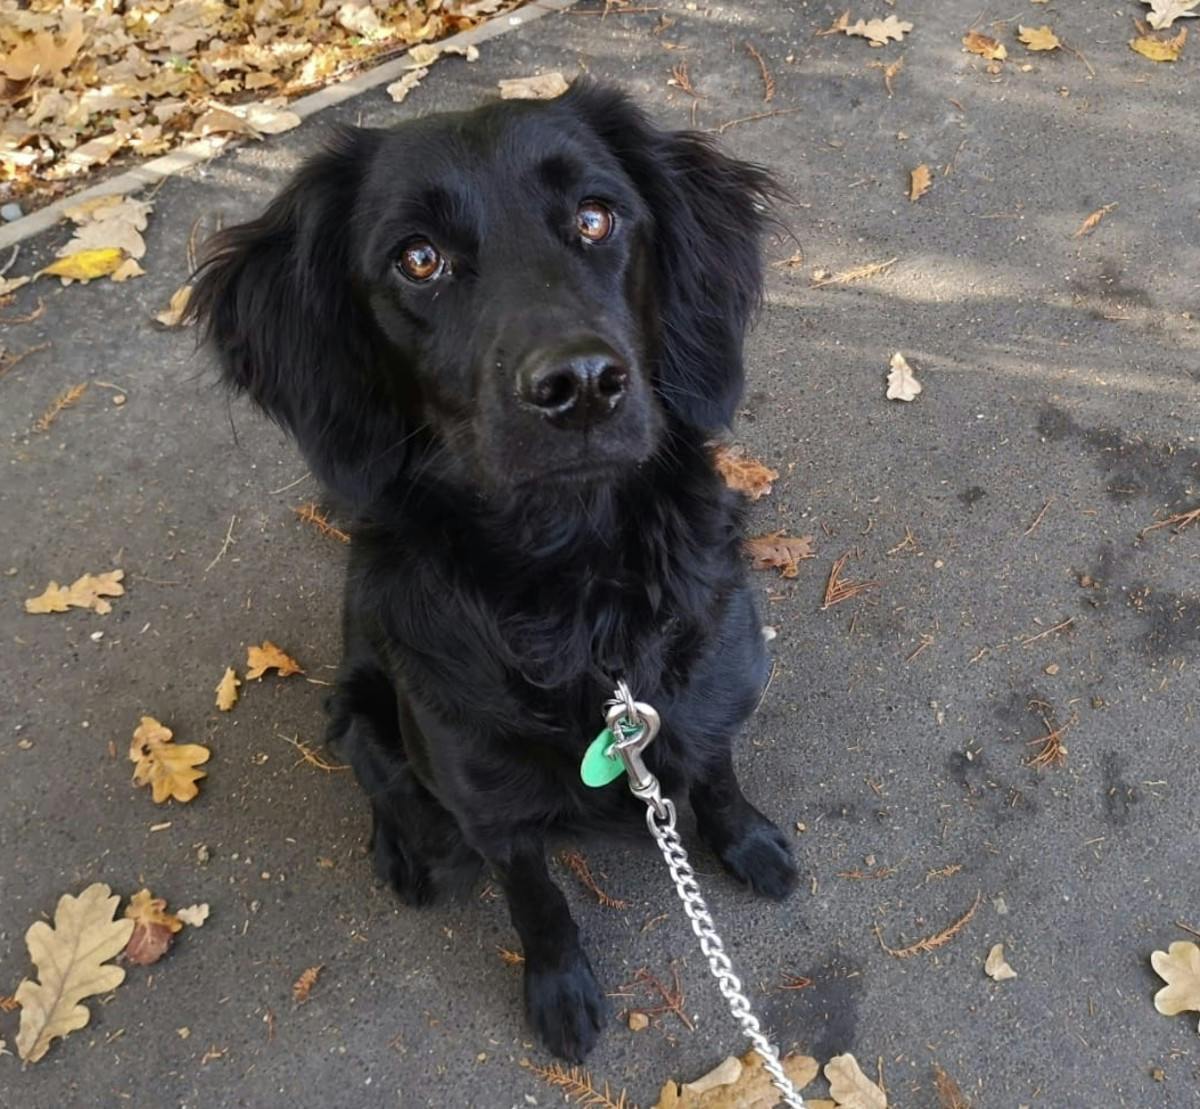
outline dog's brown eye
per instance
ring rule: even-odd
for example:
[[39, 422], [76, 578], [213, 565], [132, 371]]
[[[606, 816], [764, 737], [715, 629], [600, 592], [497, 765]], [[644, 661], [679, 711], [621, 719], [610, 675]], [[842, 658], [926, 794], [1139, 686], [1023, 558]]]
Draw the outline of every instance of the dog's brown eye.
[[614, 226], [615, 219], [611, 210], [599, 201], [589, 200], [579, 206], [576, 216], [578, 231], [583, 238], [594, 243], [604, 242], [611, 234]]
[[418, 240], [409, 244], [403, 251], [398, 260], [398, 264], [405, 275], [414, 281], [421, 282], [429, 281], [441, 274], [445, 267], [444, 259], [432, 244], [424, 240]]

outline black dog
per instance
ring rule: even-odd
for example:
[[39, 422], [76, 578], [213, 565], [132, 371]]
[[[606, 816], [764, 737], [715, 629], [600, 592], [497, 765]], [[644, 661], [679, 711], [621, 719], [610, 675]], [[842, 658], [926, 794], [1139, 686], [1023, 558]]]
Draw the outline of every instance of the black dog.
[[524, 949], [527, 1018], [553, 1053], [577, 1061], [593, 1047], [607, 1007], [565, 900], [548, 873], [543, 840], [550, 827], [611, 824], [641, 810], [620, 781], [596, 790], [580, 782], [580, 756], [603, 725], [603, 706], [619, 677], [662, 714], [663, 730], [646, 755], [669, 796], [689, 795], [702, 837], [731, 873], [760, 893], [782, 899], [795, 885], [796, 871], [784, 836], [742, 796], [731, 762], [732, 738], [755, 707], [766, 678], [767, 654], [742, 562], [739, 505], [715, 472], [705, 440], [732, 419], [743, 388], [742, 334], [761, 294], [760, 240], [775, 187], [763, 169], [727, 158], [701, 135], [656, 130], [621, 92], [581, 83], [556, 102], [501, 102], [470, 113], [429, 117], [385, 131], [347, 130], [308, 163], [259, 220], [221, 232], [197, 276], [190, 311], [208, 326], [228, 379], [294, 435], [314, 472], [355, 514], [344, 614], [345, 658], [332, 702], [331, 732], [372, 801], [375, 864], [407, 902], [428, 903], [449, 874], [481, 858], [499, 875]]

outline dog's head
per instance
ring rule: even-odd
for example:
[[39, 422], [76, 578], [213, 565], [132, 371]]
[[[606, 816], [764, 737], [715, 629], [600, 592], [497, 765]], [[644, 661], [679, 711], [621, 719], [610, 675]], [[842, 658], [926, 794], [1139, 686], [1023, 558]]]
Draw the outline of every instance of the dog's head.
[[509, 488], [531, 482], [603, 481], [652, 455], [668, 421], [708, 431], [729, 423], [742, 390], [742, 335], [761, 292], [760, 239], [772, 182], [761, 168], [728, 158], [697, 133], [659, 131], [618, 91], [578, 82], [565, 97], [549, 102], [501, 102], [464, 114], [434, 116], [386, 130], [346, 130], [307, 163], [260, 219], [219, 233], [198, 273], [190, 303], [221, 354], [226, 378], [293, 433], [320, 479], [360, 503], [407, 471], [475, 488]]

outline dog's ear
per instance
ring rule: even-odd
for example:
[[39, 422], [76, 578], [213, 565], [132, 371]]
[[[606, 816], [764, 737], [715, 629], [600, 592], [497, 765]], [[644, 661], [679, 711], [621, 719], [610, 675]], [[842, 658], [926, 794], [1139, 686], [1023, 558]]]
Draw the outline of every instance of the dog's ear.
[[377, 139], [370, 130], [339, 130], [321, 152], [310, 158], [258, 219], [220, 231], [210, 240], [194, 278], [187, 312], [218, 352], [224, 379], [293, 434], [318, 477], [351, 499], [361, 499], [382, 475], [371, 470], [372, 452], [395, 440], [395, 423], [383, 419], [390, 406], [378, 393], [376, 331], [355, 293], [352, 214], [361, 179]]
[[624, 165], [648, 205], [655, 224], [653, 248], [663, 345], [656, 383], [664, 403], [677, 418], [702, 430], [717, 430], [731, 424], [745, 384], [742, 353], [745, 330], [761, 300], [763, 281], [762, 240], [772, 204], [783, 192], [764, 168], [724, 155], [709, 137], [695, 132], [659, 130], [621, 91], [587, 82], [576, 82], [562, 101], [565, 107], [581, 115]]

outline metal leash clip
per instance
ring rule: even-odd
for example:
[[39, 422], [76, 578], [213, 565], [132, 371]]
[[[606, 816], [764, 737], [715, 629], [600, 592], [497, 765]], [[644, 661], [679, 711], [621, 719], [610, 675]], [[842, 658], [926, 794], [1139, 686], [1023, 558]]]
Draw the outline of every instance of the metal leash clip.
[[645, 765], [642, 754], [658, 734], [661, 724], [660, 716], [652, 706], [634, 700], [626, 683], [622, 680], [618, 684], [615, 697], [606, 705], [606, 725], [615, 739], [609, 750], [621, 759], [626, 771], [630, 790], [637, 798], [653, 808], [660, 818], [666, 815], [658, 779]]

